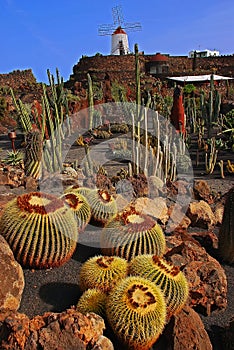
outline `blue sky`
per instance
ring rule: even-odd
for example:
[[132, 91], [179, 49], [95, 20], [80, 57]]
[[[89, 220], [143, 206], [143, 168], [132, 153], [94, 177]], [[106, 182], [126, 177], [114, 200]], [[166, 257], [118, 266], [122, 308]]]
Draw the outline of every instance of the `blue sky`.
[[234, 0], [198, 0], [194, 1], [156, 0], [141, 1], [137, 0], [124, 0], [120, 1], [104, 0], [95, 1], [63, 0], [0, 0], [0, 26], [1, 38], [0, 73], [8, 73], [15, 69], [26, 69], [31, 68], [38, 82], [44, 81], [48, 83], [46, 71], [48, 68], [54, 74], [57, 67], [65, 80], [69, 79], [73, 67], [83, 55], [93, 56], [98, 52], [104, 55], [110, 54], [111, 36], [98, 36], [98, 28], [100, 24], [113, 24], [112, 7], [121, 6], [125, 22], [141, 22], [142, 31], [128, 32], [130, 48], [133, 52], [135, 42], [139, 45], [139, 50], [144, 51], [146, 55], [158, 52], [174, 55], [187, 55], [190, 50], [217, 49], [223, 55], [234, 53]]

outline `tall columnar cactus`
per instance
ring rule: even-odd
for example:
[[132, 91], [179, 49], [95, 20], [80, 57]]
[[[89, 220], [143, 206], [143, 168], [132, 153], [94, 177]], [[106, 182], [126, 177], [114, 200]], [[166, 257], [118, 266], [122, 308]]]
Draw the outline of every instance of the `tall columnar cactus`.
[[140, 276], [148, 279], [153, 282], [160, 287], [165, 297], [167, 306], [167, 311], [168, 319], [172, 315], [179, 312], [187, 300], [189, 288], [188, 287], [188, 283], [182, 271], [180, 271], [179, 267], [174, 266], [170, 263], [168, 263], [165, 259], [152, 255], [146, 254], [148, 255], [140, 255], [136, 257], [130, 262], [129, 267], [129, 274], [134, 275]]
[[219, 233], [218, 242], [218, 248], [220, 257], [226, 262], [230, 264], [234, 264], [234, 187], [228, 192], [224, 208], [224, 211], [223, 218]]
[[37, 179], [40, 177], [41, 173], [41, 164], [43, 152], [43, 142], [41, 132], [38, 130], [32, 130], [27, 133], [26, 138], [26, 142], [24, 162], [25, 166], [25, 173], [27, 176], [31, 176]]
[[166, 320], [166, 306], [162, 291], [153, 282], [141, 277], [129, 276], [118, 283], [111, 291], [107, 299], [106, 310], [107, 320], [116, 336], [128, 349], [137, 350], [148, 350], [155, 343], [162, 332], [164, 328]]
[[107, 255], [114, 255], [122, 257], [129, 260], [140, 254], [156, 254], [160, 256], [164, 254], [166, 247], [165, 236], [159, 224], [149, 216], [137, 212], [134, 208], [130, 208], [119, 214], [117, 216], [107, 223], [101, 233], [100, 242], [103, 253]]
[[95, 288], [100, 290], [105, 293], [109, 292], [115, 285], [118, 281], [127, 276], [128, 263], [125, 259], [115, 256], [110, 256], [112, 257], [99, 255], [89, 258], [81, 267], [79, 277], [80, 281], [79, 283], [81, 290], [87, 290], [85, 289]]
[[94, 108], [93, 90], [92, 80], [90, 75], [88, 72], [87, 76], [88, 82], [88, 96], [89, 114], [89, 130], [92, 130], [93, 126]]
[[77, 224], [73, 214], [69, 207], [61, 200], [54, 195], [38, 192], [31, 192], [17, 197], [11, 201], [5, 206], [0, 222], [0, 231], [9, 244], [17, 260], [24, 266], [36, 268], [47, 268], [59, 266], [66, 262], [72, 255], [76, 247], [78, 236]]
[[77, 221], [78, 229], [80, 232], [84, 231], [84, 230], [88, 224], [91, 218], [91, 210], [89, 205], [85, 197], [82, 195], [78, 193], [70, 192], [68, 192], [63, 195], [60, 198], [66, 202], [70, 207], [73, 212], [74, 212], [75, 218]]
[[25, 134], [33, 130], [33, 119], [37, 127], [41, 132], [43, 143], [43, 154], [42, 163], [45, 169], [50, 172], [63, 170], [62, 160], [63, 142], [65, 134], [69, 135], [71, 131], [70, 128], [70, 120], [68, 106], [67, 95], [64, 86], [63, 81], [60, 76], [57, 68], [56, 72], [57, 80], [56, 84], [53, 76], [48, 69], [47, 71], [49, 82], [49, 88], [43, 82], [42, 87], [43, 93], [41, 99], [41, 113], [38, 114], [33, 118], [33, 112], [28, 111], [23, 103], [20, 99], [17, 101], [12, 90], [11, 91], [19, 119]]

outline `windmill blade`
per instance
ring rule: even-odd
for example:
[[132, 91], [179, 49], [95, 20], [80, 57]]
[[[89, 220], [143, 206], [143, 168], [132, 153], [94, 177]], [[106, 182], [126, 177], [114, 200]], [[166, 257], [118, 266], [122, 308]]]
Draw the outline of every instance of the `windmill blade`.
[[138, 22], [134, 22], [136, 23], [124, 23], [124, 26], [122, 28], [127, 30], [134, 31], [141, 30], [142, 28], [141, 24]]
[[109, 24], [105, 25], [100, 25], [98, 29], [98, 34], [101, 35], [111, 35], [116, 28], [113, 24]]

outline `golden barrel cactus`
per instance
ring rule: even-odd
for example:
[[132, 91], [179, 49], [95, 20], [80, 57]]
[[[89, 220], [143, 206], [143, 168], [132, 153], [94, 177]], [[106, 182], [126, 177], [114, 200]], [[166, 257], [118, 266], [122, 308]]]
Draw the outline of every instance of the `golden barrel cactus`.
[[145, 255], [140, 255], [134, 258], [129, 264], [129, 274], [143, 277], [148, 279], [153, 282], [160, 287], [165, 297], [166, 302], [167, 306], [167, 314], [169, 319], [173, 314], [178, 313], [184, 305], [188, 297], [189, 289], [187, 280], [185, 276], [179, 267], [175, 266], [168, 262], [164, 259], [157, 256], [147, 254]]
[[0, 222], [0, 231], [9, 244], [13, 252], [15, 257], [23, 266], [37, 268], [48, 268], [62, 265], [71, 257], [76, 247], [78, 236], [78, 231], [77, 224], [72, 211], [63, 201], [54, 195], [38, 192], [33, 192], [21, 195], [9, 202], [4, 209]]
[[72, 192], [68, 192], [63, 195], [60, 198], [66, 202], [74, 213], [76, 218], [79, 231], [84, 231], [90, 220], [91, 216], [91, 210], [89, 205], [85, 197], [82, 195], [78, 193]]
[[85, 290], [79, 299], [76, 306], [76, 309], [80, 312], [84, 314], [91, 312], [93, 312], [97, 314], [102, 317], [106, 316], [105, 315], [105, 311], [107, 296], [105, 293], [98, 289], [94, 288], [90, 289]]
[[128, 260], [128, 261], [140, 254], [153, 254], [161, 256], [165, 253], [166, 245], [165, 236], [159, 224], [154, 219], [147, 215], [138, 212], [133, 208], [131, 207], [121, 213], [120, 213], [109, 222], [107, 224], [102, 231], [100, 237], [100, 243], [103, 254], [120, 256]]
[[129, 276], [120, 281], [111, 291], [107, 298], [106, 309], [106, 316], [108, 322], [116, 336], [128, 349], [137, 350], [148, 350], [157, 340], [164, 328], [166, 320], [166, 305], [162, 291], [152, 282], [144, 278], [137, 276]]
[[117, 205], [115, 200], [111, 194], [106, 190], [98, 189], [92, 189], [86, 196], [87, 200], [91, 208], [92, 218], [95, 223], [101, 226], [103, 226], [113, 217], [117, 214]]
[[98, 255], [88, 259], [87, 261], [83, 263], [81, 267], [79, 276], [80, 282], [80, 286], [81, 290], [85, 290], [91, 288], [96, 288], [104, 292], [109, 292], [117, 282], [118, 280], [123, 278], [127, 276], [128, 263], [125, 259], [115, 256], [111, 256], [113, 257], [107, 256]]

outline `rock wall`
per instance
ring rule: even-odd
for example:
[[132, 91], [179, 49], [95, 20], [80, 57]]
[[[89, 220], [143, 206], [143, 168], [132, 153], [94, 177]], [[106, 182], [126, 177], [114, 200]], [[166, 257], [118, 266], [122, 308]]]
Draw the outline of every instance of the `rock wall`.
[[[91, 74], [93, 80], [103, 80], [106, 74], [108, 74], [111, 80], [123, 81], [123, 83], [134, 79], [135, 69], [135, 58], [133, 53], [128, 55], [120, 56], [111, 55], [107, 56], [95, 56], [89, 57], [83, 56], [73, 68], [73, 73], [70, 78], [66, 83], [66, 87], [71, 87], [74, 83], [74, 81], [83, 81], [87, 80], [87, 73]], [[161, 77], [171, 75], [189, 75], [193, 74], [195, 75], [211, 73], [214, 70], [216, 74], [234, 77], [234, 55], [230, 55], [228, 56], [223, 56], [200, 58], [196, 58], [196, 68], [194, 71], [194, 59], [186, 56], [168, 56], [168, 72], [160, 76]], [[147, 63], [151, 60], [154, 55], [144, 55], [143, 52], [140, 56], [140, 62], [141, 72], [147, 74]]]
[[14, 89], [12, 90], [25, 90], [30, 89], [33, 85], [37, 84], [36, 78], [35, 78], [31, 69], [26, 69], [28, 70], [15, 70], [9, 73], [5, 74], [0, 74], [0, 87], [10, 87]]

